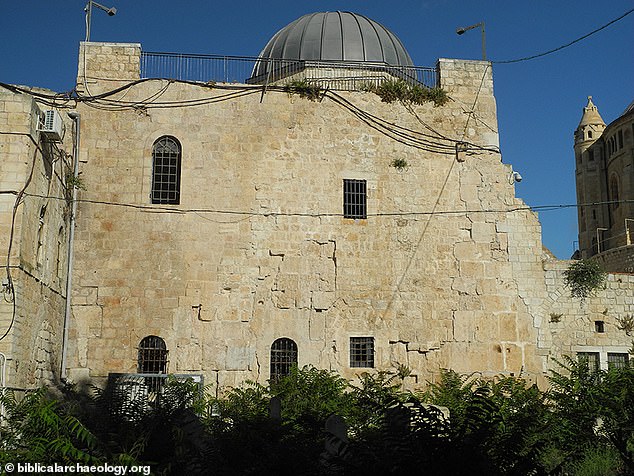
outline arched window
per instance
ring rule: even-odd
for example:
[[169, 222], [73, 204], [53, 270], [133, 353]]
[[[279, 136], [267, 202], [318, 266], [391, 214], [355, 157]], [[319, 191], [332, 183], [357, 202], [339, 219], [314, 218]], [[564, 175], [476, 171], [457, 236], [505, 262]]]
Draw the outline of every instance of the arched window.
[[147, 336], [140, 341], [138, 351], [138, 373], [146, 373], [163, 374], [167, 373], [168, 355], [168, 351], [164, 340], [157, 336]]
[[180, 144], [174, 137], [168, 136], [162, 136], [154, 143], [152, 153], [152, 179], [151, 202], [158, 204], [180, 204], [180, 198], [181, 147]]
[[618, 178], [614, 173], [610, 179], [610, 198], [612, 202], [612, 208], [615, 209], [619, 207], [619, 185]]
[[289, 374], [292, 366], [298, 362], [298, 351], [296, 343], [292, 340], [288, 338], [280, 338], [275, 340], [271, 346], [270, 367], [270, 379], [273, 381]]

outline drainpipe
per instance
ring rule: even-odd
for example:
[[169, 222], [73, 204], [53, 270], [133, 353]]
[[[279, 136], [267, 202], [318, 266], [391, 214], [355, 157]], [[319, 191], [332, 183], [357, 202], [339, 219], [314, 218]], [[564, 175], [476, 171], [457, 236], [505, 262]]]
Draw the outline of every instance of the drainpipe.
[[[66, 301], [64, 317], [63, 329], [60, 379], [65, 382], [67, 378], [66, 366], [67, 356], [67, 348], [71, 311], [72, 274], [74, 257], [73, 249], [75, 226], [77, 207], [77, 195], [78, 191], [77, 187], [73, 187], [72, 200], [72, 209], [70, 217], [68, 242], [67, 261]], [[73, 146], [73, 156], [74, 166], [73, 171], [74, 177], [78, 177], [79, 169], [80, 124], [80, 114], [76, 112], [72, 112], [67, 114], [75, 123], [75, 138]]]
[[[0, 392], [4, 392], [3, 389], [6, 385], [6, 356], [2, 353], [0, 353]], [[0, 402], [0, 418], [4, 419], [5, 415], [5, 409], [4, 405]]]
[[2, 353], [0, 353], [0, 388], [6, 386], [6, 356]]

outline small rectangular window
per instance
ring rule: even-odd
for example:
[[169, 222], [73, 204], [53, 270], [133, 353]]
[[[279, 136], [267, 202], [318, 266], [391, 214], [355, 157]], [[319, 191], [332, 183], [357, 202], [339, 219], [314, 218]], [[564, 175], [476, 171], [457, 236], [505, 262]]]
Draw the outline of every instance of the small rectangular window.
[[605, 332], [604, 321], [595, 321], [595, 331], [598, 333], [603, 333]]
[[598, 352], [578, 352], [577, 355], [578, 360], [580, 363], [587, 362], [590, 371], [595, 372], [599, 371], [600, 367], [600, 356]]
[[591, 149], [588, 151], [589, 161], [594, 161], [595, 157], [594, 156], [594, 150]]
[[350, 367], [355, 368], [370, 368], [374, 367], [374, 337], [350, 337]]
[[615, 368], [624, 368], [629, 366], [629, 354], [625, 353], [608, 353], [608, 369]]
[[343, 208], [344, 218], [361, 219], [367, 219], [367, 191], [366, 180], [344, 179], [344, 187]]

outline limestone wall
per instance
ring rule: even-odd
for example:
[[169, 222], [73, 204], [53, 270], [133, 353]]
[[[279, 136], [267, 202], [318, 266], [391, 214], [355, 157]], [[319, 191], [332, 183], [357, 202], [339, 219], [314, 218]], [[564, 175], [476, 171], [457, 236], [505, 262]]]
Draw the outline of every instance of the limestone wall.
[[[44, 108], [37, 105], [31, 96], [7, 91], [0, 91], [0, 217], [0, 264], [2, 268], [3, 294], [0, 304], [0, 338], [0, 352], [7, 357], [7, 385], [18, 387], [32, 387], [59, 379], [59, 371], [64, 303], [64, 288], [66, 281], [67, 229], [68, 208], [64, 196], [63, 179], [69, 160], [64, 151], [64, 144], [53, 144], [44, 140], [37, 130], [38, 115]], [[7, 254], [10, 242], [11, 246], [9, 269], [13, 290], [7, 286]], [[13, 217], [18, 195], [20, 199]]]
[[[409, 386], [435, 379], [441, 367], [489, 376], [501, 373], [523, 376], [546, 385], [545, 376], [556, 359], [579, 352], [599, 352], [604, 367], [609, 353], [627, 353], [632, 340], [622, 325], [634, 312], [634, 276], [610, 275], [606, 288], [584, 302], [571, 298], [562, 281], [567, 262], [558, 262], [542, 248], [539, 218], [515, 195], [510, 166], [501, 163], [491, 65], [482, 61], [438, 60], [440, 83], [452, 99], [444, 107], [386, 104], [370, 92], [333, 93], [313, 102], [272, 87], [264, 93], [258, 86], [236, 85], [226, 88], [151, 79], [125, 87], [138, 77], [139, 45], [82, 44], [79, 78], [89, 95], [124, 86], [108, 103], [81, 102], [80, 198], [76, 230], [68, 368], [72, 380], [88, 378], [97, 383], [111, 372], [137, 372], [138, 342], [150, 334], [164, 338], [169, 352], [169, 373], [203, 373], [207, 383], [225, 386], [269, 378], [271, 344], [282, 336], [296, 341], [299, 364], [332, 369], [349, 378], [369, 369], [350, 367], [350, 338], [374, 338], [374, 368], [389, 370], [402, 363], [412, 369]], [[70, 162], [62, 150], [70, 150], [72, 133], [56, 148], [44, 145], [34, 128], [35, 102], [27, 96], [5, 93], [0, 98], [0, 168], [0, 243], [6, 250], [16, 193], [26, 185], [33, 164], [33, 175], [16, 218], [12, 257], [16, 315], [10, 336], [0, 341], [0, 351], [8, 357], [11, 386], [28, 386], [56, 378], [60, 362], [69, 207], [62, 184]], [[175, 137], [182, 146], [180, 205], [151, 204], [152, 144], [165, 134]], [[343, 179], [366, 180], [368, 219], [343, 219]], [[13, 319], [13, 303], [0, 303], [0, 331]], [[393, 167], [394, 159], [407, 164], [404, 168]]]
[[132, 43], [112, 43], [90, 42], [80, 42], [77, 81], [77, 91], [86, 95], [94, 95], [112, 90], [127, 81], [140, 79], [141, 44]]
[[[571, 262], [556, 261], [545, 264], [547, 296], [543, 303], [535, 312], [535, 319], [539, 328], [538, 341], [538, 351], [543, 355], [544, 369], [556, 367], [555, 359], [561, 360], [563, 355], [575, 357], [577, 352], [628, 353], [632, 347], [632, 329], [623, 329], [624, 318], [634, 317], [634, 274], [609, 274], [604, 288], [585, 300], [570, 297], [570, 290], [564, 285], [563, 274]], [[602, 355], [601, 366], [607, 367], [606, 355]]]
[[[226, 100], [227, 90], [155, 80], [136, 85], [126, 92], [126, 101], [142, 100], [165, 88], [161, 101], [208, 101], [197, 107], [129, 109], [112, 112], [82, 106], [82, 170], [87, 189], [80, 198], [101, 203], [80, 203], [77, 233], [71, 360], [72, 376], [99, 378], [110, 372], [136, 372], [138, 341], [151, 334], [164, 338], [169, 350], [169, 372], [202, 372], [208, 381], [230, 386], [249, 378], [262, 381], [269, 377], [270, 346], [279, 336], [293, 339], [298, 345], [299, 363], [334, 369], [349, 377], [367, 369], [350, 368], [350, 337], [375, 337], [375, 367], [388, 370], [401, 363], [414, 369], [410, 384], [433, 378], [441, 367], [492, 374], [542, 372], [534, 351], [537, 336], [530, 312], [530, 287], [543, 279], [539, 222], [531, 212], [507, 212], [522, 205], [509, 182], [510, 167], [501, 163], [490, 65], [486, 62], [440, 60], [440, 78], [453, 100], [446, 107], [420, 106], [412, 112], [400, 104], [384, 104], [373, 93], [351, 92], [313, 102], [272, 89], [261, 99], [261, 90]], [[153, 142], [164, 134], [176, 137], [182, 145], [181, 205], [153, 207], [150, 202]], [[348, 178], [368, 181], [368, 219], [342, 219], [342, 181]], [[408, 166], [401, 171], [390, 165], [395, 158], [406, 160]], [[359, 110], [377, 121], [361, 120]]]

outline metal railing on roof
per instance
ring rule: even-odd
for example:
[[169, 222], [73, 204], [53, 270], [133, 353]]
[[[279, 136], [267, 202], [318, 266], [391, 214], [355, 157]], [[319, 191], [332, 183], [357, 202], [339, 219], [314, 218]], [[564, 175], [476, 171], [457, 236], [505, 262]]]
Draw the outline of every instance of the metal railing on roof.
[[148, 52], [141, 52], [141, 78], [160, 78], [192, 81], [249, 84], [272, 84], [286, 80], [305, 80], [312, 83], [316, 83], [323, 87], [338, 90], [358, 90], [392, 77], [434, 88], [437, 84], [437, 68], [409, 66], [394, 66], [383, 63], [376, 63], [345, 61], [313, 61], [272, 59], [252, 57]]

